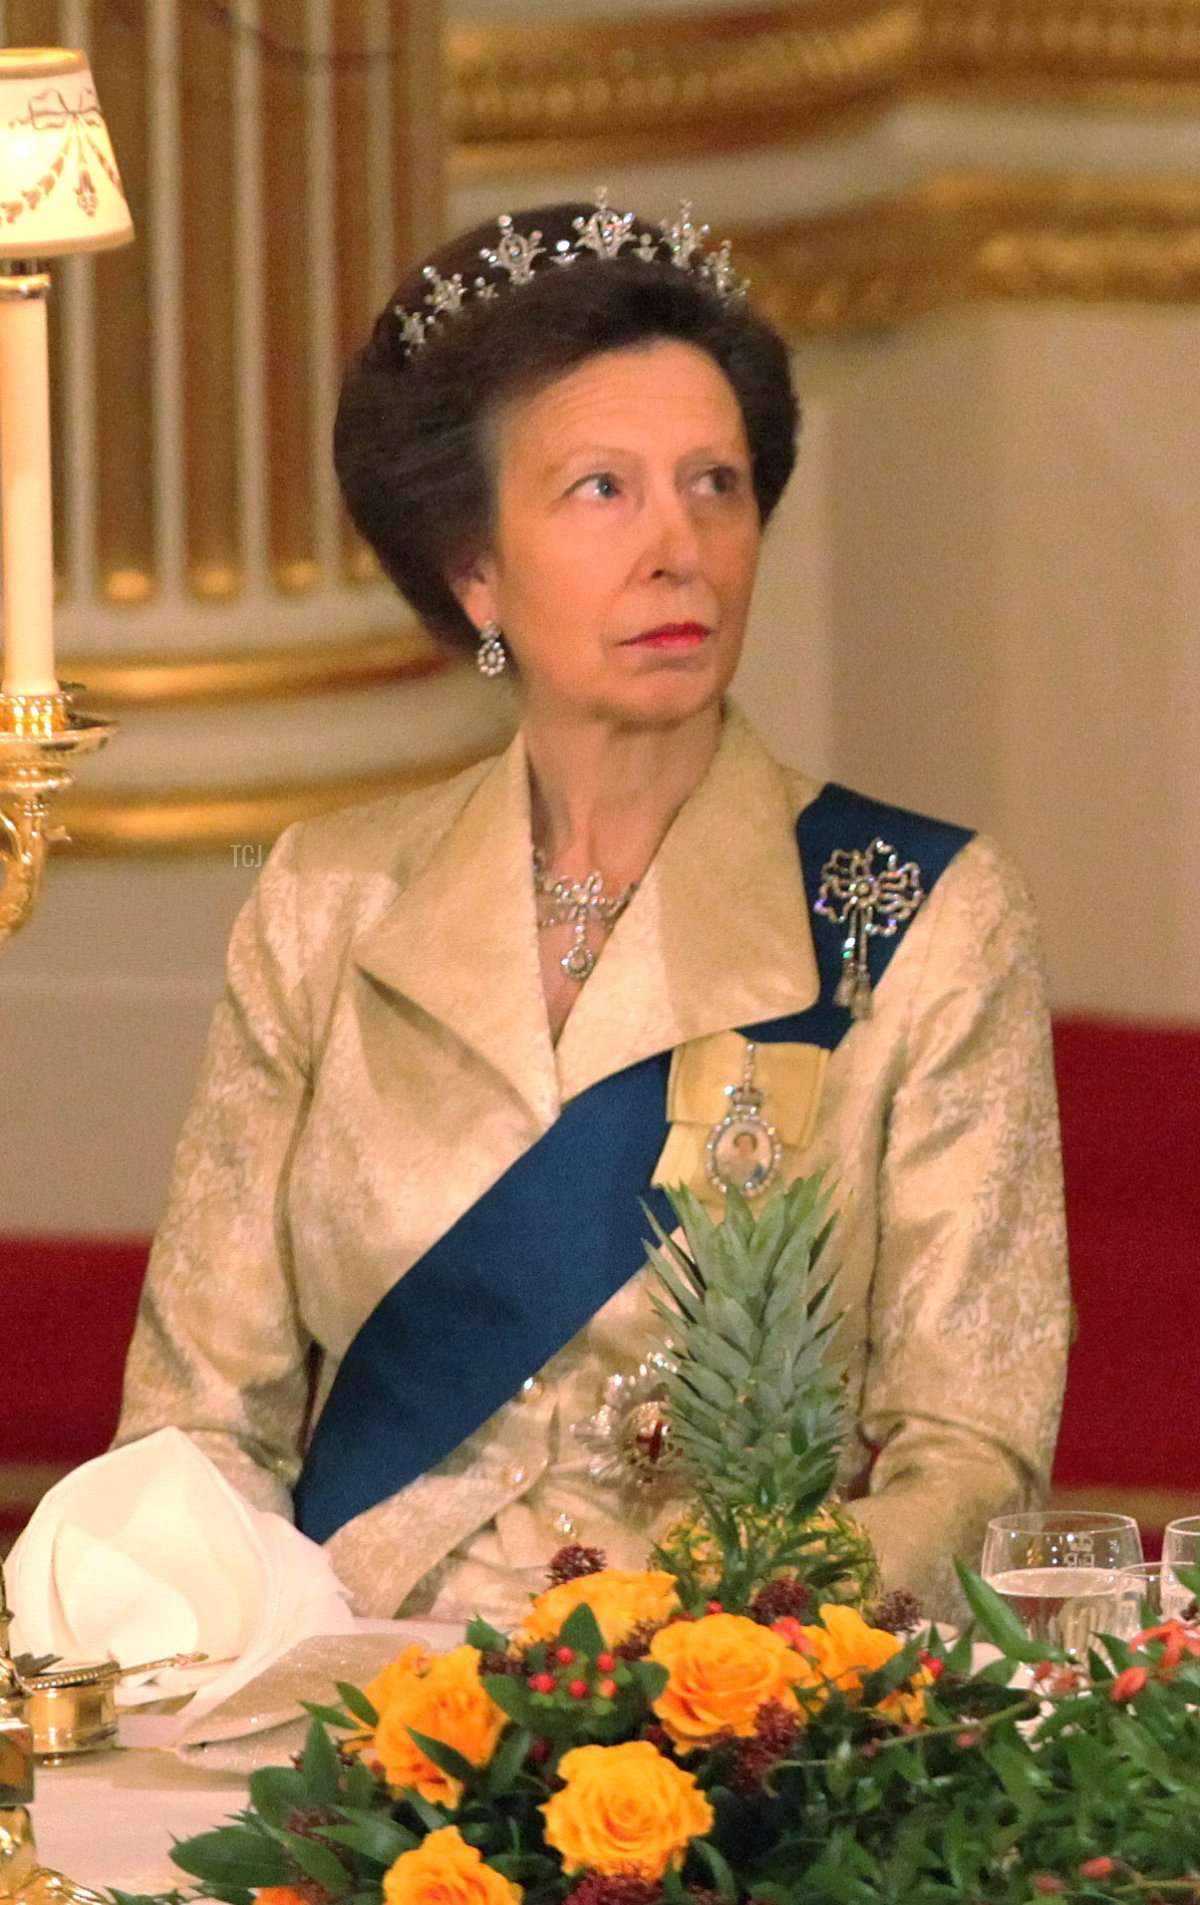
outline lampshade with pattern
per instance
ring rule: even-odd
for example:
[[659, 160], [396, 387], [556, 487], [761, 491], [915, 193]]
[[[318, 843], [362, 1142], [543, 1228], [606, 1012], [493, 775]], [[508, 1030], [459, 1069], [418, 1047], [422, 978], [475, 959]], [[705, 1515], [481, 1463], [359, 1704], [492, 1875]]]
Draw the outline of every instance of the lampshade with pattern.
[[127, 243], [133, 236], [132, 222], [107, 128], [100, 110], [87, 56], [83, 52], [57, 48], [0, 48], [0, 259], [43, 259], [71, 252], [104, 249]]

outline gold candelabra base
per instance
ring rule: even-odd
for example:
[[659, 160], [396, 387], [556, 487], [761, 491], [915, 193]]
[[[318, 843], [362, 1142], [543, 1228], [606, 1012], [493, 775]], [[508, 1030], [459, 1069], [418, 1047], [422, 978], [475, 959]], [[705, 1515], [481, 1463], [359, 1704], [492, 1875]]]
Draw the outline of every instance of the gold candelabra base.
[[72, 688], [61, 685], [55, 693], [40, 695], [0, 694], [0, 928], [0, 941], [8, 937], [28, 921], [36, 904], [48, 846], [68, 839], [64, 830], [51, 824], [50, 810], [53, 797], [73, 782], [71, 768], [77, 756], [100, 749], [116, 730], [114, 724], [78, 713], [72, 705]]

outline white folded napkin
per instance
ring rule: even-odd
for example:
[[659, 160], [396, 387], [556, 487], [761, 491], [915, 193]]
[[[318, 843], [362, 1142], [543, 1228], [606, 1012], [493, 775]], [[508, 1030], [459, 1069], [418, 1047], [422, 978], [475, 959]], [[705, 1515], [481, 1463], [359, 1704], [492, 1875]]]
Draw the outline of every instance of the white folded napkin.
[[36, 1654], [52, 1653], [66, 1660], [115, 1658], [128, 1665], [174, 1653], [204, 1652], [210, 1659], [202, 1668], [162, 1670], [138, 1689], [122, 1682], [117, 1698], [125, 1703], [188, 1692], [194, 1694], [179, 1724], [189, 1726], [306, 1637], [350, 1633], [357, 1625], [325, 1551], [281, 1517], [250, 1506], [183, 1432], [170, 1427], [84, 1464], [47, 1492], [5, 1564], [17, 1648]]

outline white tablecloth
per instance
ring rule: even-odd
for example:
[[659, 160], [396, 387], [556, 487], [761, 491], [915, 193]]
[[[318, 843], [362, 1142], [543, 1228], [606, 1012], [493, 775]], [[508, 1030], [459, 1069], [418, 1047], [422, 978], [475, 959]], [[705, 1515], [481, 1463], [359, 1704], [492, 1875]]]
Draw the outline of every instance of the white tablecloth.
[[101, 1889], [117, 1886], [138, 1893], [190, 1886], [191, 1881], [169, 1859], [172, 1842], [218, 1825], [247, 1802], [244, 1782], [186, 1765], [175, 1755], [166, 1752], [116, 1750], [38, 1771], [32, 1816], [40, 1861], [82, 1884]]
[[[149, 1892], [191, 1887], [194, 1882], [170, 1861], [172, 1842], [214, 1828], [247, 1803], [245, 1776], [204, 1766], [178, 1752], [140, 1744], [165, 1723], [136, 1713], [122, 1715], [122, 1734], [140, 1743], [81, 1757], [59, 1766], [38, 1767], [32, 1815], [40, 1862], [91, 1888]], [[220, 1735], [222, 1714], [230, 1713], [240, 1734], [246, 1708], [255, 1707], [255, 1687], [263, 1687], [267, 1721], [295, 1716], [302, 1721], [299, 1699], [336, 1702], [336, 1693], [325, 1677], [299, 1676], [289, 1685], [284, 1663], [207, 1718], [206, 1727]], [[440, 1652], [461, 1640], [461, 1629], [434, 1622], [391, 1623], [361, 1622], [359, 1631], [383, 1639], [382, 1658], [388, 1658], [415, 1639]], [[282, 1762], [300, 1741], [268, 1734], [258, 1743], [267, 1762]], [[244, 1734], [230, 1742], [235, 1749], [250, 1742]]]

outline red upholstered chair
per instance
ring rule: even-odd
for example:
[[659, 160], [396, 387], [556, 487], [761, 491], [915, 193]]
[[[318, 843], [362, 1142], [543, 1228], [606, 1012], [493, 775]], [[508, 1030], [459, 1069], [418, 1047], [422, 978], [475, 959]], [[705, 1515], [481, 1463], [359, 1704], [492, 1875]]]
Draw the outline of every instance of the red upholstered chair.
[[3, 1293], [3, 1372], [0, 1408], [0, 1540], [15, 1535], [48, 1485], [69, 1468], [103, 1451], [116, 1427], [125, 1354], [131, 1335], [148, 1252], [146, 1239], [0, 1238], [0, 1289]]
[[[1137, 1514], [1151, 1540], [1171, 1515], [1200, 1510], [1200, 1031], [1066, 1019], [1055, 1026], [1073, 1276], [1078, 1322], [1054, 1478], [1055, 1498], [1065, 1503], [1122, 1508]], [[0, 1424], [0, 1537], [15, 1532], [55, 1475], [105, 1448], [117, 1419], [122, 1368], [148, 1252], [144, 1239], [0, 1239], [0, 1289], [4, 1294], [4, 1385]]]
[[1176, 1515], [1200, 1513], [1200, 1029], [1082, 1020], [1055, 1023], [1055, 1053], [1061, 1104], [1071, 1266], [1079, 1329], [1071, 1355], [1063, 1423], [1054, 1470], [1055, 1499], [1066, 1505], [1108, 1507], [1136, 1514], [1153, 1553], [1164, 1522]]

